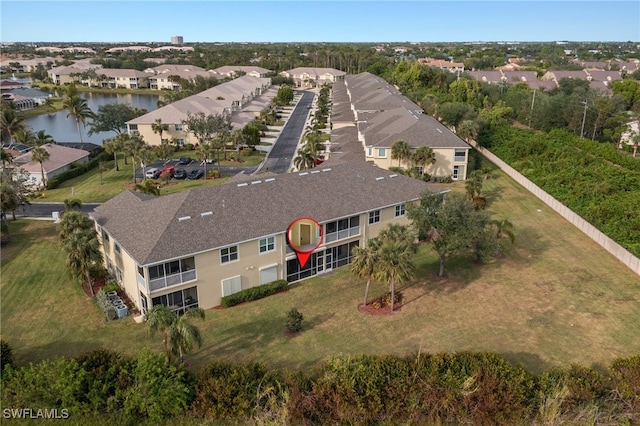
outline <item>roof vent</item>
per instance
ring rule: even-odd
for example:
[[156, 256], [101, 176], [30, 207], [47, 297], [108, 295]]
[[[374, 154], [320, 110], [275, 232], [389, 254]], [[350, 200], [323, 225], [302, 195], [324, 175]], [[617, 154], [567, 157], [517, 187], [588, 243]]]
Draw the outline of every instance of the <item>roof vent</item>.
[[248, 186], [248, 183], [241, 183], [237, 184], [237, 187], [241, 187]]
[[202, 217], [206, 216], [210, 216], [214, 214], [213, 213], [212, 211], [208, 211], [206, 212], [202, 212], [201, 215]]
[[439, 133], [443, 133], [441, 129], [437, 128], [436, 129]]
[[298, 174], [301, 176], [305, 176], [309, 174], [308, 172], [303, 172]]
[[388, 176], [391, 178], [393, 178], [398, 176], [398, 174], [392, 174]]
[[184, 217], [179, 217], [178, 220], [180, 222], [188, 220], [192, 219], [191, 218], [191, 216], [182, 216]]
[[322, 172], [327, 172], [333, 170], [330, 168], [325, 168], [327, 169], [322, 169]]
[[252, 181], [251, 184], [253, 185], [262, 183], [262, 181], [260, 180], [256, 180], [258, 181]]
[[376, 177], [376, 181], [379, 181], [384, 179], [384, 177]]
[[270, 182], [275, 181], [275, 178], [269, 178], [264, 180], [266, 181], [264, 182]]
[[321, 172], [318, 170], [314, 170], [310, 172], [312, 173], [310, 174], [317, 174]]

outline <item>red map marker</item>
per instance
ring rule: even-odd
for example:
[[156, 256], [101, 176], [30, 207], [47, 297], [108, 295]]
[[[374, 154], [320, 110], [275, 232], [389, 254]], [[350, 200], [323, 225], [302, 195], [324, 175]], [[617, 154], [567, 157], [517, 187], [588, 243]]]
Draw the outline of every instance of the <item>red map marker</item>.
[[303, 217], [295, 220], [289, 225], [287, 232], [287, 240], [289, 245], [296, 253], [301, 269], [306, 264], [313, 251], [321, 245], [323, 240], [323, 235], [322, 226], [314, 219], [307, 217]]

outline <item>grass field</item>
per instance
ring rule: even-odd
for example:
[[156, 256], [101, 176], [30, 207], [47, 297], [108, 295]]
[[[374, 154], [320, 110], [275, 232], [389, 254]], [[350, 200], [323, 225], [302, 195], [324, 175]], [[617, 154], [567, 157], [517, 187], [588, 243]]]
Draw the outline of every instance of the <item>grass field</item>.
[[[199, 324], [204, 336], [204, 346], [186, 357], [196, 369], [215, 357], [233, 361], [262, 360], [273, 366], [305, 370], [330, 354], [408, 354], [417, 352], [494, 351], [536, 373], [557, 366], [580, 364], [587, 366], [606, 366], [615, 358], [640, 353], [640, 278], [559, 216], [503, 174], [496, 172], [494, 178], [485, 181], [484, 192], [495, 217], [504, 217], [515, 224], [516, 243], [507, 249], [507, 257], [479, 266], [463, 258], [448, 262], [446, 279], [437, 278], [437, 258], [429, 245], [422, 245], [418, 255], [419, 274], [415, 281], [399, 287], [404, 294], [405, 306], [392, 316], [369, 316], [356, 310], [364, 294], [364, 280], [352, 278], [346, 268], [292, 285], [289, 291], [258, 301], [226, 309], [208, 309], [206, 322]], [[15, 240], [2, 250], [2, 276], [1, 293], [2, 335], [13, 347], [16, 360], [19, 364], [59, 355], [74, 355], [87, 350], [104, 347], [134, 355], [143, 345], [161, 351], [160, 336], [149, 337], [144, 324], [136, 324], [131, 318], [105, 323], [97, 307], [65, 273], [65, 256], [58, 247], [55, 225], [50, 222], [21, 220], [8, 224]], [[294, 306], [304, 315], [304, 333], [291, 339], [284, 334], [285, 314]], [[374, 283], [371, 296], [385, 292], [380, 283]], [[449, 187], [455, 190], [463, 190], [462, 182]]]

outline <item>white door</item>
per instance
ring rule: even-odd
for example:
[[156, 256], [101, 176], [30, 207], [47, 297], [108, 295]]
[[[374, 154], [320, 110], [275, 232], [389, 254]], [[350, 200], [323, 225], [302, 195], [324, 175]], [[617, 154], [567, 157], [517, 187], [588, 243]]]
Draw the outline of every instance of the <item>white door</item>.
[[333, 250], [329, 249], [325, 251], [325, 271], [330, 271], [332, 270], [333, 258], [332, 251]]

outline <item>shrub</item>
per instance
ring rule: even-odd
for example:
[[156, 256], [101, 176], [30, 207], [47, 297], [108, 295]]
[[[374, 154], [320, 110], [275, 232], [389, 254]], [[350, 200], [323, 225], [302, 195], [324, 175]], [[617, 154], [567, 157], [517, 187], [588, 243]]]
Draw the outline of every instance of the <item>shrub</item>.
[[189, 151], [193, 151], [195, 149], [195, 145], [190, 143], [188, 143], [184, 145], [184, 149]]
[[302, 326], [303, 316], [296, 308], [292, 308], [292, 309], [288, 311], [286, 321], [286, 328], [289, 332], [294, 333], [300, 332], [302, 330]]
[[5, 371], [5, 366], [11, 366], [13, 363], [13, 356], [12, 349], [8, 342], [4, 340], [0, 340], [0, 374]]
[[210, 170], [208, 173], [208, 177], [214, 179], [219, 177], [219, 173], [218, 170]]
[[254, 149], [250, 147], [246, 148], [242, 148], [241, 152], [240, 150], [240, 155], [243, 156], [248, 156], [252, 155]]
[[[253, 361], [243, 365], [235, 365], [222, 361], [214, 361], [207, 366], [199, 377], [195, 389], [195, 398], [191, 406], [192, 413], [197, 417], [214, 420], [246, 419], [253, 414], [263, 415], [264, 411], [275, 408], [282, 412], [285, 399], [285, 394], [282, 383], [284, 379], [279, 371], [267, 368], [264, 363]], [[272, 424], [281, 424], [281, 422], [275, 422]]]
[[103, 312], [105, 316], [106, 321], [110, 321], [117, 318], [117, 314], [114, 305], [108, 297], [106, 293], [104, 288], [99, 290], [96, 296], [97, 303]]
[[222, 306], [229, 307], [245, 302], [256, 300], [287, 290], [288, 284], [286, 280], [277, 280], [267, 284], [249, 288], [222, 298], [221, 303]]
[[446, 175], [448, 176], [430, 176], [430, 182], [441, 183], [452, 183], [453, 181], [453, 179], [451, 175]]
[[636, 355], [628, 358], [620, 358], [613, 361], [610, 368], [613, 383], [613, 387], [617, 392], [628, 404], [632, 408], [637, 412], [640, 412], [640, 355]]

